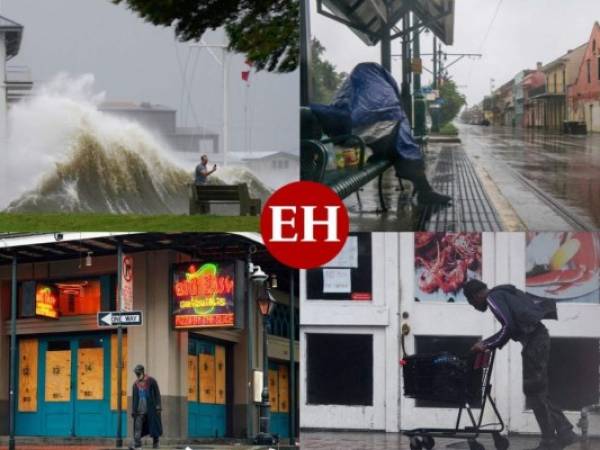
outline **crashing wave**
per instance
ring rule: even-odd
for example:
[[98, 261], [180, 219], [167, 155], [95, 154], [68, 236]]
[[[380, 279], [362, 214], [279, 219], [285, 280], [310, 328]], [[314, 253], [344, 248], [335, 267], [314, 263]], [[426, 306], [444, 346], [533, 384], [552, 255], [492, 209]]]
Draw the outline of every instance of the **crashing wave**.
[[[166, 149], [166, 145], [139, 124], [101, 112], [96, 107], [102, 96], [92, 94], [93, 77], [86, 76], [74, 81], [62, 75], [40, 91], [32, 98], [15, 106], [11, 112], [11, 140], [9, 144], [7, 180], [7, 191], [11, 199], [4, 211], [11, 212], [89, 212], [155, 214], [184, 214], [188, 212], [188, 185], [193, 180], [192, 171], [184, 168], [177, 162], [174, 154]], [[239, 167], [222, 168], [208, 179], [211, 184], [230, 184], [247, 183], [251, 196], [265, 201], [271, 191], [249, 171]]]

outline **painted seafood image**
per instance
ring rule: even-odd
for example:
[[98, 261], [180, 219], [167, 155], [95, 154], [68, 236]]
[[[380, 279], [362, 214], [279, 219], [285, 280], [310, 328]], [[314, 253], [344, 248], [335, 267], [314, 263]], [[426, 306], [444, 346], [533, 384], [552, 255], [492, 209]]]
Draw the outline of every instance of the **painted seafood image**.
[[589, 232], [528, 232], [527, 237], [526, 260], [526, 288], [527, 292], [536, 296], [558, 300], [596, 303], [600, 303], [600, 234]]
[[461, 289], [468, 279], [474, 278], [481, 279], [482, 243], [481, 233], [451, 233], [417, 232], [415, 236], [415, 301], [466, 301]]

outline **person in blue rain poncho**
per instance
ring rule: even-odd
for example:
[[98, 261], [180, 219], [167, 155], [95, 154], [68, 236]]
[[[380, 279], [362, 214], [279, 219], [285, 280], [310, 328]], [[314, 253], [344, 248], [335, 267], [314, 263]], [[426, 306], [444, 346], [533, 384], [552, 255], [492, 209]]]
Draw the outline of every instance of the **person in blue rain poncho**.
[[401, 105], [401, 96], [396, 82], [390, 73], [380, 65], [375, 63], [361, 63], [354, 68], [337, 92], [331, 104], [327, 105], [312, 104], [310, 107], [326, 134], [332, 137], [348, 134], [359, 135], [373, 151], [373, 158], [390, 158], [394, 163], [397, 177], [411, 181], [419, 204], [446, 204], [451, 201], [451, 197], [434, 192], [426, 177], [423, 153], [411, 134], [410, 125]]

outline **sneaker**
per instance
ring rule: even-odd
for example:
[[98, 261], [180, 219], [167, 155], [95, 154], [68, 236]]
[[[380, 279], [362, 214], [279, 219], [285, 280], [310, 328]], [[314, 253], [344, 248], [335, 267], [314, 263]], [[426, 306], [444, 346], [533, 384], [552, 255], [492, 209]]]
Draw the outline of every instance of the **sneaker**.
[[159, 447], [160, 447], [158, 442], [154, 442], [152, 446], [153, 449], [159, 449]]
[[559, 434], [558, 435], [558, 442], [560, 445], [561, 449], [569, 446], [575, 443], [579, 442], [579, 436], [571, 429], [568, 430], [563, 432]]

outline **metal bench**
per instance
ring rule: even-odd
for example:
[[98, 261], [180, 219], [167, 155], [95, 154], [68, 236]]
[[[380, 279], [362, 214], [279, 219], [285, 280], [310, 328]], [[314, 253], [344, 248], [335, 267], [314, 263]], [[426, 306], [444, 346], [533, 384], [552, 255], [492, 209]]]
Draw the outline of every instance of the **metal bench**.
[[[301, 179], [307, 181], [313, 181], [322, 183], [328, 186], [343, 199], [355, 192], [358, 197], [360, 188], [379, 176], [378, 188], [380, 207], [383, 212], [388, 211], [383, 194], [383, 173], [393, 165], [392, 161], [386, 158], [377, 158], [371, 157], [366, 160], [366, 147], [364, 142], [360, 137], [353, 135], [343, 135], [332, 138], [324, 136], [321, 128], [315, 124], [315, 120], [309, 108], [301, 108]], [[359, 148], [358, 164], [353, 167], [327, 171], [330, 155], [326, 147], [330, 145], [354, 146]]]
[[259, 215], [261, 210], [261, 200], [250, 198], [248, 188], [246, 184], [230, 185], [200, 185], [190, 184], [190, 194], [189, 207], [190, 215], [201, 214], [210, 214], [210, 203], [227, 204], [239, 204], [241, 216], [249, 215], [254, 216]]

